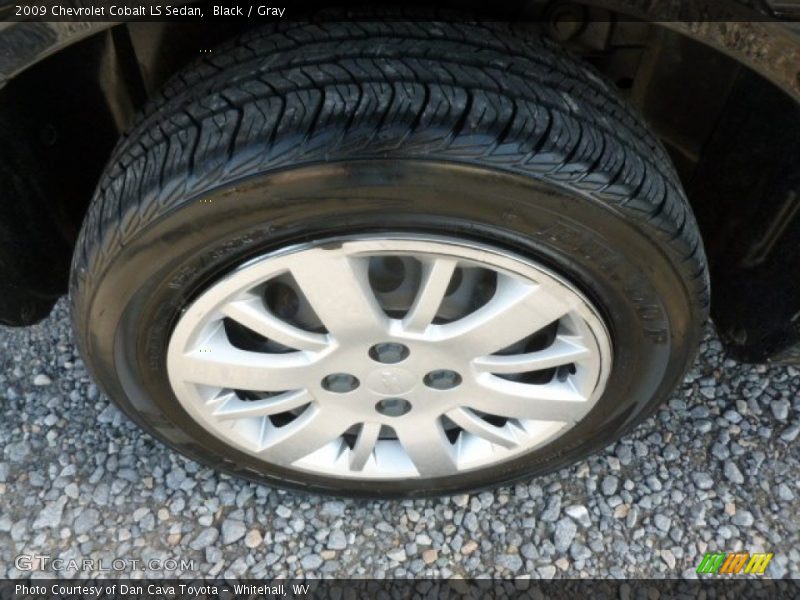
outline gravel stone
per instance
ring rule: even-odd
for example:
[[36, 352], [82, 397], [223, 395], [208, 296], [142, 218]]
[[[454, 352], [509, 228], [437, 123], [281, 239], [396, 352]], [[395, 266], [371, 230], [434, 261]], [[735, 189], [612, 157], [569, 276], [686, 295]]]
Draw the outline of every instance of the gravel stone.
[[737, 466], [733, 461], [726, 461], [724, 468], [724, 474], [726, 478], [730, 481], [735, 484], [740, 484], [744, 483], [745, 479], [743, 475]]
[[66, 496], [72, 499], [77, 499], [80, 493], [78, 485], [73, 482], [66, 485], [64, 489], [64, 492]]
[[30, 455], [31, 451], [30, 444], [22, 440], [21, 442], [13, 443], [6, 446], [5, 451], [12, 463], [20, 463], [25, 461]]
[[554, 535], [554, 544], [557, 551], [562, 553], [568, 550], [577, 532], [577, 526], [573, 520], [566, 518], [562, 518], [556, 523]]
[[538, 572], [542, 579], [549, 580], [554, 578], [556, 574], [556, 567], [549, 565], [548, 566], [544, 566], [537, 569], [537, 573]]
[[567, 515], [579, 523], [582, 527], [590, 527], [592, 523], [588, 510], [584, 505], [572, 505], [565, 508], [564, 511]]
[[790, 406], [789, 401], [785, 399], [781, 399], [772, 401], [770, 405], [771, 410], [775, 418], [781, 421], [785, 421], [788, 417]]
[[404, 548], [396, 548], [398, 549], [393, 549], [387, 552], [387, 557], [392, 560], [399, 562], [404, 562], [407, 558], [407, 556]]
[[235, 579], [240, 577], [245, 574], [248, 568], [247, 563], [243, 557], [238, 557], [223, 574], [226, 579]]
[[189, 545], [193, 550], [202, 550], [213, 544], [219, 538], [219, 532], [216, 528], [210, 527], [203, 530]]
[[50, 528], [55, 529], [60, 525], [63, 511], [67, 498], [62, 497], [55, 501], [48, 502], [36, 518], [33, 524], [34, 529]]
[[184, 481], [186, 480], [186, 472], [181, 468], [177, 467], [170, 471], [166, 478], [166, 483], [169, 488], [174, 490], [181, 489]]
[[583, 561], [591, 557], [591, 550], [586, 546], [577, 542], [571, 544], [569, 550], [570, 556], [576, 561]]
[[712, 455], [719, 460], [726, 460], [730, 457], [730, 452], [725, 444], [717, 442], [712, 446], [711, 451]]
[[469, 540], [460, 547], [460, 551], [462, 555], [469, 555], [473, 553], [478, 547], [478, 543], [474, 540]]
[[516, 572], [523, 568], [523, 562], [521, 557], [515, 554], [503, 554], [497, 557], [496, 562], [497, 565], [502, 568], [512, 572]]
[[301, 566], [306, 570], [313, 570], [317, 569], [322, 565], [324, 561], [322, 557], [316, 554], [310, 554], [302, 558], [301, 562]]
[[462, 494], [453, 496], [452, 500], [455, 505], [462, 508], [468, 505], [470, 496], [467, 494]]
[[132, 516], [134, 521], [138, 522], [142, 520], [150, 512], [148, 508], [140, 508], [135, 510]]
[[41, 387], [48, 386], [52, 384], [51, 378], [44, 374], [37, 374], [33, 380], [33, 385]]
[[256, 529], [251, 529], [246, 535], [244, 541], [246, 547], [253, 549], [261, 545], [263, 541], [263, 537], [260, 531]]
[[602, 493], [607, 496], [615, 494], [618, 488], [619, 481], [616, 476], [608, 476], [603, 479], [601, 486]]
[[464, 528], [471, 532], [477, 531], [479, 527], [479, 522], [476, 514], [471, 512], [465, 514], [463, 519], [462, 524]]
[[778, 498], [783, 501], [788, 502], [794, 500], [795, 497], [789, 486], [784, 483], [780, 483], [777, 489]]
[[617, 445], [615, 452], [616, 456], [619, 460], [622, 465], [626, 466], [630, 465], [633, 459], [632, 450], [629, 444], [621, 443]]
[[523, 545], [520, 549], [521, 554], [524, 558], [532, 560], [539, 558], [539, 553], [535, 545], [528, 543]]
[[670, 570], [674, 570], [676, 565], [676, 558], [673, 552], [669, 549], [661, 550], [661, 557]]
[[748, 510], [737, 509], [736, 514], [731, 518], [731, 522], [735, 525], [745, 527], [750, 527], [754, 522], [754, 518], [751, 512], [747, 511]]
[[680, 453], [677, 447], [673, 444], [666, 444], [662, 452], [662, 456], [665, 460], [670, 461], [674, 461], [680, 457]]
[[344, 550], [347, 546], [347, 540], [345, 535], [342, 531], [337, 529], [332, 531], [328, 537], [327, 544], [327, 548], [333, 550]]
[[655, 525], [660, 531], [667, 532], [669, 531], [671, 524], [671, 520], [668, 516], [659, 513], [655, 515], [653, 519]]
[[93, 508], [87, 508], [80, 513], [73, 523], [73, 532], [78, 535], [87, 533], [91, 531], [99, 524], [101, 515], [100, 515], [99, 511]]
[[222, 543], [226, 545], [231, 544], [241, 539], [245, 536], [247, 529], [245, 524], [243, 521], [230, 519], [226, 519], [222, 524], [221, 528], [222, 532]]
[[714, 485], [714, 480], [708, 473], [702, 472], [696, 472], [692, 474], [692, 479], [697, 487], [701, 490], [707, 490], [711, 489]]
[[546, 509], [540, 514], [540, 520], [547, 522], [555, 522], [559, 517], [561, 509], [561, 500], [560, 496], [551, 496], [548, 501]]
[[797, 438], [800, 433], [800, 425], [795, 424], [785, 429], [781, 434], [781, 439], [787, 442], [793, 442]]

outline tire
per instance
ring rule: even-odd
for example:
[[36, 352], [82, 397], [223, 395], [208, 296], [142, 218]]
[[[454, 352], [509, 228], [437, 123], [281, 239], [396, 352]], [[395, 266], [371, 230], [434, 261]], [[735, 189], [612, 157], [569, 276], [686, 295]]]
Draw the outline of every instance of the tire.
[[[79, 239], [72, 270], [71, 299], [79, 346], [102, 388], [133, 420], [174, 449], [211, 466], [260, 482], [321, 493], [366, 496], [440, 495], [500, 484], [556, 470], [606, 446], [648, 415], [673, 390], [692, 361], [707, 314], [709, 293], [705, 256], [694, 219], [666, 152], [633, 111], [598, 74], [543, 38], [500, 25], [376, 22], [289, 24], [249, 33], [178, 74], [143, 112], [119, 144], [101, 180]], [[419, 477], [343, 477], [273, 464], [212, 433], [178, 397], [168, 362], [173, 334], [214, 286], [256, 263], [303, 247], [340, 248], [360, 239], [439, 240], [485, 250], [485, 255], [539, 270], [589, 307], [608, 335], [612, 359], [604, 361], [603, 388], [588, 413], [551, 439], [490, 466]], [[387, 369], [387, 390], [399, 380]], [[494, 283], [511, 276], [499, 267]]]

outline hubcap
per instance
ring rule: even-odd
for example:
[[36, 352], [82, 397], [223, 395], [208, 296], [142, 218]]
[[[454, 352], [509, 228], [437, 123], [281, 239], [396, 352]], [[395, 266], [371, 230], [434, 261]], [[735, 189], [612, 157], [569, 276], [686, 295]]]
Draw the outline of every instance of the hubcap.
[[489, 467], [545, 445], [565, 433], [588, 414], [604, 390], [611, 363], [610, 338], [597, 312], [579, 291], [546, 268], [515, 255], [479, 244], [441, 237], [404, 235], [395, 237], [355, 237], [296, 246], [253, 259], [209, 287], [182, 314], [172, 334], [167, 357], [168, 378], [179, 402], [200, 425], [230, 446], [282, 467], [326, 476], [359, 479], [433, 478]]

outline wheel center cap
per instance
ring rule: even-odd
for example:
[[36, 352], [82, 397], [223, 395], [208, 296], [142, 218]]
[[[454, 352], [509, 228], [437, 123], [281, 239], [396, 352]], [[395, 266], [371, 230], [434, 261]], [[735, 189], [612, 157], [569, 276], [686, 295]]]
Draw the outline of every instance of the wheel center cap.
[[367, 388], [374, 393], [381, 395], [398, 395], [406, 393], [412, 390], [417, 383], [418, 378], [411, 372], [403, 368], [386, 366], [371, 372], [366, 381]]

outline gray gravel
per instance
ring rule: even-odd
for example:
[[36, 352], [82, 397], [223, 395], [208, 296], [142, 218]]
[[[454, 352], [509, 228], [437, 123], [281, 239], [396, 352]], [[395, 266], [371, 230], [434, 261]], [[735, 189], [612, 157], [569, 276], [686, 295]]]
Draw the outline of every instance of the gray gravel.
[[725, 358], [720, 344], [711, 334], [703, 344], [701, 357], [672, 399], [633, 433], [597, 456], [547, 477], [488, 492], [417, 501], [352, 501], [299, 495], [233, 479], [179, 456], [143, 433], [116, 410], [92, 383], [74, 346], [64, 302], [45, 323], [28, 329], [0, 329], [0, 498], [0, 576], [17, 576], [14, 558], [20, 554], [44, 554], [63, 559], [90, 558], [108, 565], [116, 558], [145, 560], [175, 558], [194, 561], [194, 569], [178, 570], [178, 574], [212, 576], [407, 576], [654, 577], [692, 576], [704, 552], [740, 550], [775, 552], [768, 573], [774, 577], [800, 577], [800, 482], [800, 373], [793, 367], [746, 366]]

